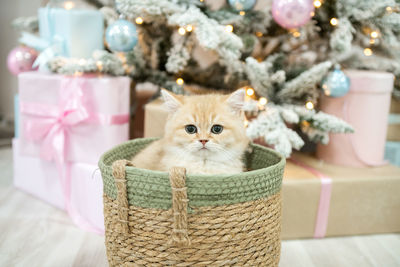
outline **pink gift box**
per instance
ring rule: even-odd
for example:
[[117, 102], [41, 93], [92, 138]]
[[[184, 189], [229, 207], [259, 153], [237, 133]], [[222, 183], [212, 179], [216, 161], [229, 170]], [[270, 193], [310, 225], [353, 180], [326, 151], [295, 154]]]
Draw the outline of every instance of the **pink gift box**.
[[68, 210], [66, 207], [68, 203], [74, 213], [69, 213], [75, 223], [86, 230], [100, 233], [104, 232], [103, 202], [102, 198], [103, 188], [101, 175], [97, 165], [78, 163], [70, 164], [70, 176], [69, 174], [70, 195], [66, 198], [64, 194], [62, 181], [59, 172], [55, 163], [43, 160], [38, 157], [26, 156], [19, 154], [21, 144], [20, 140], [14, 138], [13, 143], [14, 177], [14, 185], [18, 188], [61, 209]]
[[351, 84], [350, 90], [348, 94], [342, 97], [335, 98], [324, 96], [321, 98], [320, 105], [322, 111], [340, 118], [344, 120], [353, 126], [355, 132], [351, 134], [330, 134], [330, 142], [326, 145], [318, 144], [317, 149], [317, 157], [329, 163], [345, 166], [362, 167], [367, 167], [378, 166], [386, 164], [384, 160], [384, 151], [386, 140], [391, 93], [393, 89], [394, 77], [392, 73], [385, 72], [354, 70], [346, 70], [345, 74], [350, 78]]
[[20, 115], [20, 125], [21, 133], [19, 142], [21, 143], [21, 154], [29, 156], [41, 156], [50, 160], [55, 158], [54, 153], [61, 160], [84, 163], [96, 164], [101, 154], [118, 144], [129, 140], [129, 117], [130, 79], [126, 77], [119, 77], [88, 75], [75, 77], [37, 72], [27, 72], [19, 75]]

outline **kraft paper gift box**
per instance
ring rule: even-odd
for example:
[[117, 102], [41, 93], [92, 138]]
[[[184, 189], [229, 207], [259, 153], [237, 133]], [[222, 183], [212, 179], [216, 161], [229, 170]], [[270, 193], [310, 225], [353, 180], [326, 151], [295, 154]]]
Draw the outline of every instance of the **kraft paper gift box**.
[[58, 208], [67, 210], [74, 223], [86, 230], [103, 234], [104, 226], [102, 192], [102, 180], [97, 165], [86, 164], [82, 163], [74, 163], [70, 164], [70, 179], [69, 183], [70, 191], [68, 196], [64, 193], [65, 185], [62, 184], [60, 174], [55, 163], [43, 160], [38, 157], [24, 156], [19, 151], [20, 143], [18, 139], [13, 139], [14, 185], [18, 188], [40, 199], [53, 205]]
[[[330, 236], [338, 236], [400, 232], [400, 168], [390, 165], [386, 165], [381, 167], [367, 168], [341, 167], [324, 163], [312, 157], [296, 153], [294, 157], [295, 163], [289, 159], [285, 171], [283, 182], [282, 235], [282, 239], [308, 238]], [[324, 181], [318, 178], [318, 174], [323, 176]]]
[[144, 137], [162, 137], [164, 133], [164, 127], [168, 116], [168, 112], [166, 108], [162, 105], [163, 101], [161, 99], [157, 99], [145, 105], [144, 124]]
[[134, 96], [133, 102], [134, 104], [133, 108], [134, 112], [134, 117], [131, 123], [130, 128], [130, 135], [131, 139], [136, 138], [143, 137], [144, 133], [144, 120], [145, 106], [157, 91], [158, 87], [150, 83], [137, 83], [133, 92]]
[[[75, 77], [37, 72], [27, 72], [19, 75], [20, 139], [20, 151], [23, 155], [32, 156], [43, 156], [49, 160], [62, 154], [66, 161], [83, 163], [96, 164], [102, 153], [119, 144], [129, 139], [129, 111], [130, 79], [126, 77], [92, 76]], [[62, 146], [63, 151], [59, 152]]]
[[[370, 168], [340, 167], [324, 163], [316, 158], [302, 154], [295, 153], [293, 160], [288, 159], [283, 180], [282, 192], [283, 200], [282, 223], [282, 238], [287, 239], [323, 237], [396, 232], [400, 232], [400, 168], [390, 165], [379, 167]], [[164, 127], [168, 114], [167, 110], [163, 107], [161, 99], [157, 99], [145, 106], [145, 137], [161, 137], [164, 133]], [[323, 192], [321, 200], [321, 191]]]
[[387, 133], [386, 140], [391, 141], [400, 141], [400, 113], [391, 113], [390, 115], [389, 113], [388, 124], [388, 131]]

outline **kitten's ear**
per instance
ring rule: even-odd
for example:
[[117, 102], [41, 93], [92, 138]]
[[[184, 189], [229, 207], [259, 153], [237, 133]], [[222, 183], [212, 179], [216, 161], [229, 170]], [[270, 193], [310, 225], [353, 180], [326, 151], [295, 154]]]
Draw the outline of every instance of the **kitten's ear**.
[[245, 97], [245, 90], [243, 89], [239, 89], [234, 92], [228, 97], [227, 102], [231, 109], [236, 113], [240, 113], [244, 105]]
[[182, 106], [182, 100], [180, 96], [176, 95], [171, 92], [166, 90], [167, 89], [161, 89], [161, 95], [164, 102], [164, 106], [171, 112], [174, 112]]

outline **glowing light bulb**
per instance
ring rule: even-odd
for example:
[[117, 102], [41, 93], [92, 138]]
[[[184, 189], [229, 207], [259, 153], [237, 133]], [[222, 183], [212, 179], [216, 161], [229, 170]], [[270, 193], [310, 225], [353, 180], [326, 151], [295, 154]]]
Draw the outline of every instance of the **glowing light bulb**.
[[264, 106], [265, 105], [266, 105], [268, 101], [265, 97], [261, 97], [259, 100], [259, 104]]
[[71, 1], [68, 1], [64, 3], [64, 8], [68, 10], [69, 10], [75, 7], [75, 3]]
[[314, 108], [314, 104], [310, 101], [308, 101], [305, 105], [306, 108], [310, 110], [312, 110]]
[[233, 32], [233, 26], [231, 25], [226, 25], [225, 27], [225, 31], [228, 32]]
[[296, 37], [296, 38], [301, 36], [301, 33], [297, 31], [295, 31], [291, 34], [295, 37]]
[[143, 23], [143, 19], [141, 17], [137, 17], [135, 21], [137, 25], [138, 23], [139, 25]]
[[186, 31], [185, 28], [181, 27], [178, 29], [178, 33], [181, 35], [185, 35]]
[[386, 6], [386, 10], [388, 13], [392, 13], [393, 9], [392, 7], [388, 6], [387, 8]]
[[321, 1], [317, 0], [315, 0], [313, 3], [315, 8], [317, 8], [321, 7], [322, 3]]
[[244, 16], [246, 14], [245, 11], [241, 11], [238, 13], [242, 16]]
[[303, 127], [308, 128], [310, 125], [311, 124], [307, 121], [303, 120], [301, 123]]
[[97, 67], [99, 71], [102, 71], [103, 69], [103, 63], [101, 61], [97, 61], [96, 64]]
[[257, 32], [255, 33], [257, 37], [262, 37], [263, 35], [263, 33], [261, 32]]
[[369, 43], [371, 44], [375, 44], [375, 39], [370, 39]]
[[374, 53], [373, 52], [370, 48], [365, 48], [364, 51], [364, 55], [366, 56], [370, 56]]
[[330, 23], [332, 26], [337, 26], [338, 24], [338, 19], [336, 18], [331, 18]]
[[122, 64], [125, 64], [127, 61], [125, 54], [126, 53], [120, 52], [118, 53], [117, 54], [118, 58], [121, 60]]
[[379, 34], [378, 33], [377, 31], [372, 31], [370, 34], [371, 38], [377, 38]]
[[184, 80], [182, 78], [178, 78], [176, 81], [177, 84], [179, 85], [183, 85], [184, 84]]
[[191, 25], [187, 25], [186, 27], [186, 31], [189, 32], [191, 32], [193, 30], [193, 26]]
[[246, 91], [247, 96], [253, 96], [254, 94], [255, 93], [253, 88], [247, 88]]
[[313, 10], [310, 14], [311, 18], [312, 17], [316, 14], [315, 13]]

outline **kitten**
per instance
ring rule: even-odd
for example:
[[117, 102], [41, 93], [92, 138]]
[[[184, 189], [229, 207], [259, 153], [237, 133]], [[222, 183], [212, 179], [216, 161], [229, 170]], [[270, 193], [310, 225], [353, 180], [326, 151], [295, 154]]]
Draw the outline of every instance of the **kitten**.
[[154, 142], [136, 155], [132, 160], [135, 167], [168, 172], [171, 167], [185, 167], [188, 174], [223, 174], [238, 173], [244, 171], [244, 165], [242, 158], [249, 142], [245, 132], [243, 113], [241, 109], [244, 103], [245, 90], [241, 89], [236, 91], [230, 95], [214, 95], [182, 96], [163, 90], [161, 92], [164, 103], [170, 113], [165, 128], [165, 134], [163, 138]]

